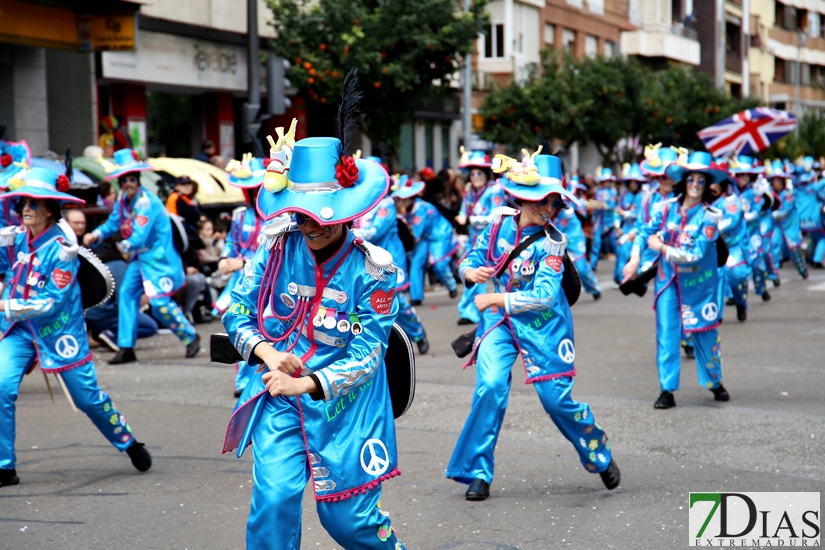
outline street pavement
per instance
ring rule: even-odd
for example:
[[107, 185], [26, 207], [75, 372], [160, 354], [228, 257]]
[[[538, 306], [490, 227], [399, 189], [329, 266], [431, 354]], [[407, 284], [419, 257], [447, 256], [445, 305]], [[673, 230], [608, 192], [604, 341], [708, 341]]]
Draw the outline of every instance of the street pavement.
[[[526, 385], [520, 360], [514, 367], [510, 402], [496, 454], [496, 477], [488, 500], [474, 503], [463, 500], [464, 486], [443, 477], [451, 452], [470, 407], [475, 379], [473, 369], [463, 370], [448, 343], [466, 327], [457, 327], [455, 303], [443, 291], [430, 293], [419, 310], [431, 340], [431, 352], [417, 359], [418, 380], [415, 404], [397, 423], [401, 476], [385, 484], [382, 507], [391, 513], [394, 528], [407, 549], [684, 548], [688, 542], [688, 492], [695, 491], [825, 491], [825, 271], [815, 271], [803, 282], [792, 269], [782, 269], [782, 287], [770, 289], [774, 300], [764, 303], [752, 295], [748, 322], [738, 323], [731, 307], [721, 328], [725, 385], [732, 395], [730, 403], [714, 403], [711, 392], [697, 385], [694, 362], [683, 360], [682, 389], [676, 393], [677, 408], [657, 411], [651, 405], [658, 396], [652, 297], [623, 297], [609, 280], [612, 264], [602, 261], [598, 275], [606, 285], [600, 302], [585, 294], [573, 309], [576, 328], [576, 400], [589, 402], [597, 421], [607, 432], [623, 476], [620, 489], [607, 492], [598, 477], [583, 470], [573, 449], [544, 413], [532, 387]], [[106, 352], [94, 352], [100, 382], [153, 455], [154, 466], [142, 475], [104, 440], [84, 415], [73, 412], [54, 381], [55, 403], [51, 402], [41, 373], [36, 372], [24, 379], [17, 405], [18, 486], [0, 488], [0, 549], [83, 549], [96, 548], [203, 549], [242, 549], [252, 481], [250, 451], [241, 459], [219, 453], [232, 406], [233, 367], [209, 363], [206, 348], [197, 359], [185, 360], [183, 347], [172, 335], [138, 341], [138, 365], [108, 366]], [[305, 494], [303, 548], [338, 549], [320, 526], [309, 491]], [[223, 330], [219, 322], [197, 326], [207, 343], [209, 333]]]

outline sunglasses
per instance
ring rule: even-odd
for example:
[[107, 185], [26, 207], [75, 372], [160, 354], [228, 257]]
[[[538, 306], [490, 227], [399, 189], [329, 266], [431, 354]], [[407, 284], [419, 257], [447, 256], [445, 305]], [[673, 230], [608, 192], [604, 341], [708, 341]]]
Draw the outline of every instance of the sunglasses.
[[126, 175], [119, 178], [119, 181], [121, 185], [125, 183], [133, 183], [137, 184], [139, 183], [139, 179], [137, 176], [133, 175]]
[[550, 204], [552, 205], [554, 209], [558, 210], [563, 209], [565, 205], [564, 200], [560, 196], [555, 198], [551, 202], [550, 197], [551, 196], [547, 196], [542, 199], [538, 201], [536, 201], [539, 207], [544, 207]]
[[298, 226], [302, 226], [306, 224], [309, 218], [305, 215], [301, 213], [297, 212], [293, 212], [293, 218], [294, 220]]
[[27, 206], [33, 211], [37, 211], [39, 207], [37, 199], [27, 198], [20, 198], [15, 205], [17, 209], [21, 210]]
[[703, 187], [706, 185], [706, 179], [704, 175], [698, 174], [689, 174], [686, 178], [686, 185], [695, 185]]

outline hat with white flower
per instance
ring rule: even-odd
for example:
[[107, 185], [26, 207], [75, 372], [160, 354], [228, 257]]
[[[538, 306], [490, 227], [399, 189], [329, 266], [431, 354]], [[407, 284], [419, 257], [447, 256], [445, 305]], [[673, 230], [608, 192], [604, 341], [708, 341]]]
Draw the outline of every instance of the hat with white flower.
[[661, 148], [661, 143], [653, 145], [646, 145], [644, 151], [645, 159], [641, 162], [639, 166], [642, 173], [649, 177], [664, 175], [668, 165], [677, 161], [679, 154], [677, 150], [671, 147]]
[[60, 204], [67, 203], [86, 204], [84, 200], [67, 193], [71, 185], [70, 178], [46, 168], [31, 168], [17, 173], [10, 181], [10, 191], [2, 195], [4, 198], [23, 197], [42, 200], [57, 200]]
[[458, 169], [465, 169], [478, 168], [487, 169], [491, 168], [492, 164], [491, 160], [488, 154], [481, 150], [466, 151], [462, 145], [460, 148], [460, 159], [458, 165]]

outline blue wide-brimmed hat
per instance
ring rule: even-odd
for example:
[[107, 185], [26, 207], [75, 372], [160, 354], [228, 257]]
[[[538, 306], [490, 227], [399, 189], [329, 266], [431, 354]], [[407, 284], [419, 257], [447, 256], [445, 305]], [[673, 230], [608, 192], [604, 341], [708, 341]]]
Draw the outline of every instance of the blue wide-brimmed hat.
[[416, 196], [425, 190], [426, 184], [422, 181], [414, 182], [406, 175], [401, 175], [398, 181], [398, 186], [391, 194], [392, 198], [397, 199], [407, 199]]
[[616, 178], [613, 173], [612, 169], [608, 168], [597, 169], [594, 179], [598, 182], [611, 181], [615, 182]]
[[697, 151], [690, 154], [686, 161], [681, 159], [676, 163], [670, 164], [666, 169], [665, 173], [671, 179], [677, 182], [681, 182], [685, 175], [691, 172], [696, 172], [704, 174], [710, 178], [712, 183], [719, 183], [728, 178], [728, 171], [715, 167], [712, 157], [709, 153], [701, 151]]
[[[531, 202], [539, 201], [552, 194], [557, 193], [579, 205], [579, 200], [569, 191], [564, 187], [561, 160], [556, 156], [539, 154], [532, 157], [532, 162], [525, 158], [525, 162], [531, 162], [532, 164], [517, 163], [511, 164], [510, 169], [497, 181], [507, 193], [520, 200]], [[536, 177], [529, 177], [529, 172], [534, 172]], [[511, 177], [517, 177], [519, 181], [514, 181]]]
[[266, 166], [263, 159], [253, 157], [249, 154], [244, 156], [241, 161], [233, 160], [227, 164], [226, 169], [229, 174], [228, 180], [231, 185], [245, 189], [256, 188], [262, 185], [266, 172]]
[[[274, 191], [263, 187], [258, 195], [257, 208], [262, 218], [269, 220], [285, 212], [298, 212], [310, 217], [321, 225], [329, 225], [351, 221], [373, 208], [383, 197], [389, 186], [389, 176], [380, 164], [372, 161], [342, 156], [340, 150], [341, 143], [339, 139], [330, 137], [312, 137], [296, 142], [287, 163], [285, 186], [277, 186]], [[348, 172], [349, 177], [342, 176], [343, 185], [337, 178], [337, 166], [341, 166], [340, 173]], [[352, 168], [358, 169], [356, 175]]]
[[641, 172], [648, 176], [663, 176], [668, 165], [677, 161], [679, 153], [671, 147], [661, 148], [654, 148], [649, 146], [645, 148], [646, 159], [639, 164]]
[[379, 164], [382, 164], [382, 160], [380, 157], [371, 155], [369, 156], [364, 157], [364, 160], [367, 160], [375, 162]]
[[741, 155], [729, 159], [728, 164], [728, 168], [731, 173], [735, 175], [744, 174], [760, 174], [765, 171], [765, 167], [757, 165], [756, 159], [748, 156]]
[[623, 167], [622, 174], [620, 178], [620, 182], [634, 182], [643, 183], [648, 181], [646, 177], [643, 175], [639, 165], [635, 163], [631, 165], [627, 163]]
[[58, 190], [58, 184], [68, 190], [70, 183], [68, 178], [64, 175], [59, 175], [52, 170], [44, 168], [31, 168], [15, 176], [15, 180], [21, 180], [23, 185], [14, 188], [10, 191], [3, 194], [3, 198], [22, 197], [45, 200], [55, 200], [62, 204], [67, 202], [85, 204], [85, 200]]
[[8, 188], [8, 180], [16, 174], [30, 166], [31, 162], [31, 152], [28, 145], [25, 141], [15, 142], [0, 140], [0, 188]]
[[572, 175], [568, 181], [568, 188], [574, 192], [577, 190], [582, 190], [587, 191], [587, 186], [581, 183], [579, 175]]
[[791, 178], [793, 177], [790, 171], [786, 169], [786, 165], [783, 161], [776, 159], [769, 163], [766, 163], [765, 170], [765, 177], [770, 180], [770, 179], [775, 177], [786, 178]]
[[106, 180], [115, 180], [129, 173], [145, 171], [151, 171], [152, 167], [147, 163], [140, 161], [138, 155], [131, 149], [122, 149], [114, 153], [114, 166], [113, 171], [108, 174], [103, 178]]
[[480, 168], [487, 169], [491, 168], [492, 164], [491, 160], [488, 154], [481, 150], [475, 150], [468, 152], [462, 150], [462, 154], [458, 166], [459, 169], [463, 169]]
[[795, 178], [794, 183], [808, 183], [814, 180], [816, 176], [814, 169], [816, 164], [812, 156], [805, 156], [805, 157], [798, 159], [795, 166]]

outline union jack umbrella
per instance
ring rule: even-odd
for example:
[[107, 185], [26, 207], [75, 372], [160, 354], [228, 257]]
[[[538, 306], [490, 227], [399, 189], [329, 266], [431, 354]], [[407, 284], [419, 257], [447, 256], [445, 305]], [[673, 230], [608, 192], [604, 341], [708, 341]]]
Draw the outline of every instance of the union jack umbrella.
[[791, 132], [797, 126], [797, 119], [793, 114], [783, 111], [763, 107], [759, 107], [738, 113], [698, 132], [698, 136], [715, 158], [726, 156], [731, 153], [740, 154], [754, 154], [765, 149], [774, 142]]

